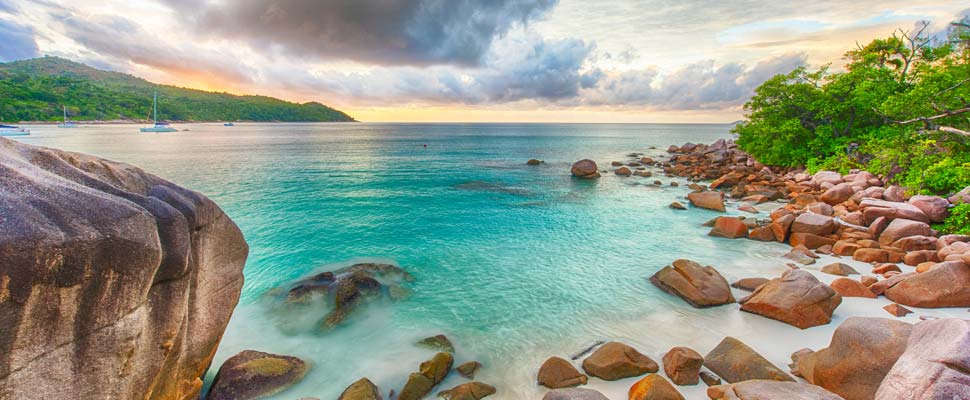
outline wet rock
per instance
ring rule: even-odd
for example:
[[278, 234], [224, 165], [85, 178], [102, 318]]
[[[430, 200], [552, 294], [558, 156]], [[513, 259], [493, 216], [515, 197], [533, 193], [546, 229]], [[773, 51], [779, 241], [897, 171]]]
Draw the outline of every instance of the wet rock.
[[820, 271], [828, 274], [842, 276], [855, 275], [860, 274], [855, 269], [848, 265], [840, 262], [836, 262], [825, 266]]
[[629, 389], [628, 396], [628, 400], [684, 400], [684, 398], [670, 382], [658, 374], [650, 374], [637, 382]]
[[713, 191], [708, 191], [706, 192], [693, 192], [688, 194], [688, 199], [693, 206], [722, 212], [725, 211], [724, 200], [724, 196], [723, 192]]
[[676, 202], [673, 202], [669, 205], [670, 207], [671, 208], [679, 210], [686, 210], [686, 207], [682, 204], [678, 202], [674, 201]]
[[699, 373], [704, 360], [702, 356], [691, 348], [685, 347], [675, 347], [666, 353], [662, 360], [665, 374], [677, 385], [696, 385], [699, 381]]
[[443, 334], [439, 334], [434, 336], [422, 339], [416, 343], [417, 346], [433, 350], [451, 353], [454, 354], [455, 350], [453, 345], [449, 339]]
[[213, 400], [245, 400], [266, 397], [279, 393], [302, 380], [310, 366], [299, 358], [273, 354], [250, 350], [245, 350], [226, 360], [219, 369], [206, 398]]
[[576, 177], [587, 179], [593, 179], [601, 177], [598, 171], [598, 167], [594, 161], [588, 159], [584, 159], [574, 163], [571, 168], [571, 174]]
[[876, 295], [867, 287], [859, 281], [848, 278], [836, 278], [829, 286], [843, 297], [853, 297], [876, 298]]
[[923, 222], [904, 219], [894, 219], [879, 236], [879, 241], [880, 245], [887, 246], [900, 239], [912, 236], [927, 236], [931, 235], [931, 229], [929, 225]]
[[541, 400], [609, 400], [606, 396], [599, 392], [594, 390], [581, 388], [566, 388], [562, 389], [557, 389], [547, 392]]
[[970, 307], [970, 269], [961, 262], [945, 262], [937, 265], [928, 271], [907, 276], [885, 290], [886, 297], [895, 302], [907, 306], [923, 308], [958, 307]]
[[495, 387], [479, 382], [471, 382], [467, 383], [461, 384], [449, 390], [438, 392], [437, 397], [446, 399], [447, 400], [479, 400], [496, 393]]
[[713, 229], [709, 232], [709, 236], [723, 237], [726, 238], [733, 239], [746, 237], [748, 233], [748, 226], [740, 219], [736, 217], [721, 217], [716, 220]]
[[344, 278], [338, 280], [329, 291], [334, 292], [334, 309], [324, 319], [321, 323], [321, 328], [328, 329], [335, 327], [342, 322], [363, 302], [378, 296], [380, 293], [381, 283], [363, 271], [356, 271], [350, 273]]
[[614, 175], [615, 174], [619, 176], [629, 176], [633, 173], [632, 172], [629, 168], [625, 167], [621, 167], [614, 171]]
[[545, 162], [542, 161], [537, 159], [529, 159], [526, 164], [532, 166], [537, 166]]
[[588, 377], [581, 373], [569, 362], [559, 357], [551, 357], [544, 362], [539, 371], [538, 376], [538, 383], [548, 388], [555, 389], [571, 387], [586, 384]]
[[622, 162], [618, 161], [612, 161], [611, 164], [611, 166], [616, 167], [622, 166], [623, 164]]
[[478, 371], [482, 366], [482, 364], [476, 361], [470, 361], [460, 365], [456, 367], [456, 371], [462, 376], [469, 379], [473, 379]]
[[799, 263], [805, 265], [810, 265], [815, 263], [815, 259], [819, 257], [803, 247], [801, 249], [797, 248], [794, 248], [784, 255], [783, 257]]
[[750, 213], [760, 213], [757, 209], [752, 206], [748, 205], [742, 205], [738, 207], [739, 212], [740, 211]]
[[763, 241], [768, 242], [772, 241], [776, 241], [777, 238], [774, 232], [770, 226], [763, 226], [752, 229], [748, 234], [748, 237], [753, 240]]
[[687, 259], [680, 259], [673, 262], [671, 266], [664, 267], [650, 278], [651, 283], [668, 293], [677, 295], [693, 306], [698, 308], [714, 306], [731, 303], [735, 301], [727, 282], [713, 267], [701, 265]]
[[[709, 388], [708, 395], [713, 399], [742, 400], [843, 400], [841, 397], [817, 386], [798, 382], [783, 382], [764, 380], [750, 380], [734, 384]], [[717, 397], [710, 395], [716, 393]]]
[[769, 279], [756, 277], [754, 278], [743, 278], [731, 284], [732, 287], [747, 291], [754, 291], [760, 286], [770, 281]]
[[722, 380], [718, 377], [711, 373], [707, 371], [701, 371], [699, 374], [701, 380], [708, 386], [714, 386], [722, 384]]
[[917, 399], [922, 400], [946, 400], [966, 398], [970, 390], [970, 321], [950, 318], [920, 322], [914, 326], [905, 350], [884, 378], [875, 396], [875, 400]]
[[362, 378], [351, 385], [341, 394], [338, 400], [383, 400], [378, 387], [366, 378]]
[[725, 337], [716, 347], [704, 357], [704, 366], [728, 382], [733, 383], [756, 379], [762, 379], [784, 381], [795, 381], [792, 377], [769, 362], [769, 361], [739, 340], [732, 337]]
[[443, 352], [438, 352], [431, 360], [420, 363], [419, 372], [410, 374], [406, 383], [397, 398], [399, 400], [419, 400], [432, 391], [434, 387], [444, 380], [451, 370], [454, 360], [451, 353]]
[[912, 311], [896, 303], [892, 303], [882, 308], [890, 314], [896, 317], [903, 317], [913, 312]]
[[744, 300], [740, 310], [757, 314], [793, 325], [802, 329], [829, 323], [833, 312], [841, 302], [841, 296], [828, 286], [821, 282], [810, 273], [800, 270], [789, 270], [784, 273], [781, 278], [775, 278], [759, 288]]
[[811, 371], [806, 375], [811, 383], [820, 386], [849, 400], [867, 400], [873, 398], [881, 382], [905, 349], [911, 333], [912, 325], [886, 318], [874, 318], [850, 317], [834, 331], [829, 347], [801, 357], [798, 361], [800, 371], [803, 365], [811, 365]]
[[648, 373], [658, 372], [659, 367], [656, 362], [626, 344], [615, 342], [610, 342], [601, 346], [590, 356], [583, 361], [582, 366], [587, 374], [609, 381], [638, 376]]

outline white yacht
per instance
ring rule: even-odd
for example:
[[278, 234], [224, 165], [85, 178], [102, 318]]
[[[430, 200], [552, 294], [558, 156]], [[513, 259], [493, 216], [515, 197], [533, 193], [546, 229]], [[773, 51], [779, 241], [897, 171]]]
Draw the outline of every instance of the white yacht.
[[30, 131], [26, 129], [15, 126], [7, 125], [0, 124], [0, 136], [25, 136], [30, 135]]
[[154, 94], [153, 103], [153, 121], [154, 125], [151, 127], [140, 128], [140, 131], [144, 133], [160, 133], [177, 132], [178, 130], [170, 126], [164, 122], [158, 122], [157, 117], [157, 89]]
[[69, 121], [67, 117], [66, 106], [63, 106], [63, 111], [64, 119], [63, 123], [59, 124], [58, 123], [58, 128], [77, 128], [78, 124], [77, 123], [73, 121]]

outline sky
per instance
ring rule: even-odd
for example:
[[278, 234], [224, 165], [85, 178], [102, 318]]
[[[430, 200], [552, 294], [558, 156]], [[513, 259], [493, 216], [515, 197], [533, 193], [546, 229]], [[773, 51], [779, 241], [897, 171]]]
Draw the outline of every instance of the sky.
[[487, 0], [0, 0], [0, 62], [50, 55], [64, 57], [102, 69], [125, 72], [159, 83], [239, 94], [262, 94], [299, 102], [318, 101], [344, 111], [361, 121], [436, 122], [729, 122], [743, 118], [743, 104], [762, 81], [801, 66], [816, 68], [830, 62], [837, 69], [844, 51], [928, 19], [938, 31], [970, 12], [967, 1], [923, 0], [796, 1], [792, 0]]

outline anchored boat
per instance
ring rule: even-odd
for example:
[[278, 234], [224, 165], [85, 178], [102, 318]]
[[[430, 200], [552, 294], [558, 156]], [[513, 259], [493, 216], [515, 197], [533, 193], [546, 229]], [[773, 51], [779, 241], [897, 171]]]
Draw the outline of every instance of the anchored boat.
[[153, 127], [140, 128], [140, 131], [144, 133], [160, 133], [177, 132], [177, 129], [170, 126], [164, 122], [158, 122], [157, 117], [157, 89], [154, 94], [153, 103]]

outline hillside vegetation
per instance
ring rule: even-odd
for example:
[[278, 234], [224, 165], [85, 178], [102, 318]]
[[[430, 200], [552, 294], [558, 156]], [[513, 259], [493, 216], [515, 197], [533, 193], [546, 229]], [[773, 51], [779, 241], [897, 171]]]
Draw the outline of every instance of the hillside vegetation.
[[739, 145], [765, 164], [789, 166], [805, 166], [812, 171], [828, 169], [844, 172], [857, 167], [881, 174], [915, 193], [947, 195], [970, 186], [970, 23], [965, 20], [949, 25], [945, 36], [928, 34], [927, 22], [922, 23], [913, 31], [899, 31], [890, 37], [861, 45], [845, 54], [846, 67], [840, 72], [832, 72], [827, 66], [815, 72], [802, 68], [772, 78], [757, 88], [754, 96], [745, 106], [748, 120], [735, 127]]
[[354, 119], [340, 111], [316, 102], [299, 104], [264, 96], [241, 96], [156, 84], [127, 74], [100, 70], [59, 57], [44, 57], [0, 64], [0, 121], [56, 121], [62, 119], [62, 106], [67, 106], [70, 119], [80, 121], [103, 120], [144, 120], [150, 117], [152, 94], [157, 89], [159, 93], [159, 119], [175, 121], [270, 121], [293, 122], [348, 122]]

